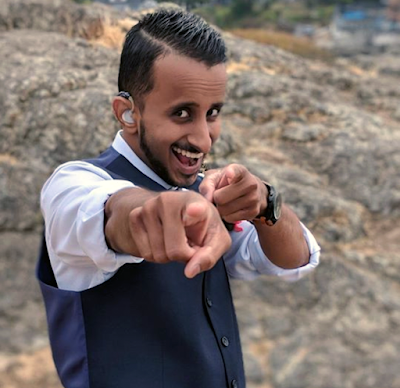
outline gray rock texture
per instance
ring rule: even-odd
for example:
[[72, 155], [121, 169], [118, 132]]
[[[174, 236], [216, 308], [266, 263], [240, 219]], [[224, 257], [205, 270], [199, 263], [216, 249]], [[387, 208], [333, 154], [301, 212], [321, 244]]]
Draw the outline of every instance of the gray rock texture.
[[[288, 203], [317, 237], [323, 249], [322, 261], [318, 271], [293, 285], [273, 278], [259, 278], [251, 282], [232, 282], [242, 336], [249, 388], [400, 388], [398, 365], [400, 357], [400, 104], [399, 53], [391, 53], [385, 61], [372, 57], [338, 60], [330, 65], [303, 59], [272, 47], [260, 45], [225, 34], [229, 49], [229, 88], [222, 135], [209, 159], [210, 167], [234, 162], [243, 163], [254, 173], [276, 185]], [[42, 226], [39, 204], [39, 189], [57, 165], [69, 160], [91, 157], [107, 147], [118, 128], [112, 114], [110, 103], [117, 90], [120, 38], [140, 15], [117, 12], [102, 6], [80, 6], [66, 1], [22, 0], [0, 2], [0, 224], [0, 386], [7, 388], [42, 387], [59, 388], [48, 350], [45, 316], [34, 274], [34, 269]]]

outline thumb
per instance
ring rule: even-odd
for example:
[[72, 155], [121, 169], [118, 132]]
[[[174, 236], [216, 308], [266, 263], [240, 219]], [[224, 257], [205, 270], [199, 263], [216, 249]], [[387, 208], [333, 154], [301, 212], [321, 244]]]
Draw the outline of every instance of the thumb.
[[244, 173], [243, 169], [239, 167], [241, 166], [235, 165], [233, 164], [226, 167], [224, 173], [224, 177], [226, 180], [228, 185], [230, 185], [238, 182], [243, 179]]
[[221, 179], [221, 171], [218, 171], [207, 174], [201, 183], [199, 187], [199, 191], [209, 202], [213, 203], [214, 201], [214, 193], [218, 187], [219, 183]]

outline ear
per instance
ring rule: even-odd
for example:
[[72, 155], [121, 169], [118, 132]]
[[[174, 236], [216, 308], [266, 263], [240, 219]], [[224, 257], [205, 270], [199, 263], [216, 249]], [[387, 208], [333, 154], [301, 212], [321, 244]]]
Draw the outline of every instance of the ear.
[[[114, 114], [116, 118], [119, 122], [124, 130], [128, 133], [133, 134], [137, 132], [138, 126], [137, 124], [140, 120], [139, 109], [135, 109], [135, 107], [132, 99], [128, 100], [126, 98], [119, 96], [115, 96], [112, 102], [112, 106]], [[123, 115], [125, 111], [128, 111], [132, 114], [133, 123], [125, 121]]]

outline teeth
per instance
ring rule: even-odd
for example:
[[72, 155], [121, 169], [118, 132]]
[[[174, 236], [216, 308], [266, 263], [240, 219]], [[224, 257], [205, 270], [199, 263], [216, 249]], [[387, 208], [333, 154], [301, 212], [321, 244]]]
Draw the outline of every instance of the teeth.
[[202, 157], [203, 155], [203, 153], [194, 153], [184, 150], [181, 149], [175, 146], [173, 146], [172, 149], [176, 152], [183, 155], [184, 156], [194, 159], [198, 159]]

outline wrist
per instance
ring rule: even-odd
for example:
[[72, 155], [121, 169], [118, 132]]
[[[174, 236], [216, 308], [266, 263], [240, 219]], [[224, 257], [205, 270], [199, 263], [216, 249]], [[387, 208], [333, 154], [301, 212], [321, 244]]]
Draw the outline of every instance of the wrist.
[[266, 184], [262, 181], [260, 180], [259, 186], [260, 194], [260, 203], [259, 212], [255, 218], [255, 219], [259, 219], [260, 217], [264, 215], [268, 205], [268, 200], [267, 202], [268, 194], [269, 194], [268, 191]]
[[265, 182], [262, 182], [265, 188], [266, 195], [264, 196], [266, 204], [266, 206], [260, 209], [260, 213], [252, 221], [258, 221], [263, 223], [269, 226], [273, 226], [276, 222], [277, 223], [281, 215], [282, 201], [282, 197], [273, 186]]

